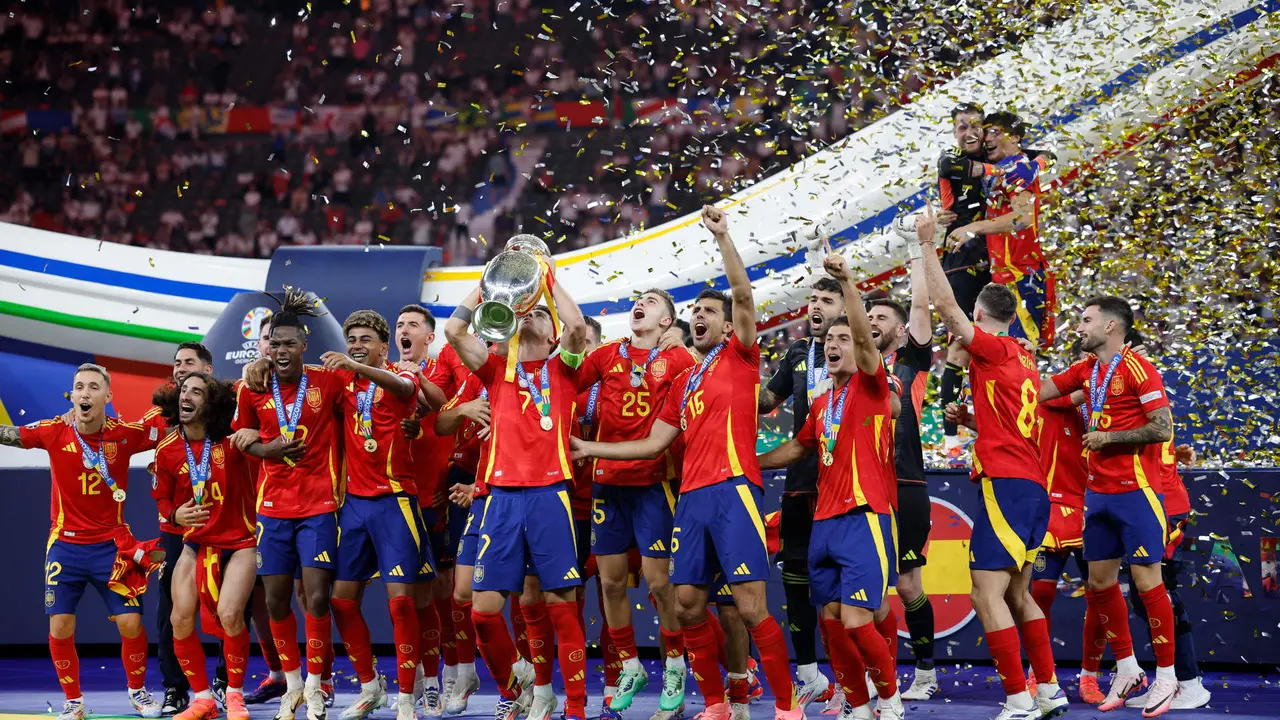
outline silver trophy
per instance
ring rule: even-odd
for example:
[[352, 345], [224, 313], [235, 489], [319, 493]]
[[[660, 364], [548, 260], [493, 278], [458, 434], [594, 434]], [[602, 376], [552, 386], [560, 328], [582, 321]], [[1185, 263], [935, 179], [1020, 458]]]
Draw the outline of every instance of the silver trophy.
[[505, 250], [488, 263], [482, 275], [480, 286], [482, 302], [477, 306], [473, 322], [477, 334], [481, 339], [492, 342], [508, 341], [517, 331], [519, 316], [528, 313], [538, 302], [542, 287], [543, 265], [537, 256], [549, 257], [549, 250], [541, 240], [531, 235], [522, 234], [513, 237], [507, 242]]

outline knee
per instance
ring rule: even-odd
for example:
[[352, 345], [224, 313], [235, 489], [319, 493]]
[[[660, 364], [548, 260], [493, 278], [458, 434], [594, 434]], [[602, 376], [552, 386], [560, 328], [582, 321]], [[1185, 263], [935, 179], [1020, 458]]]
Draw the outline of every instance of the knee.
[[767, 607], [764, 601], [763, 593], [743, 592], [736, 592], [734, 597], [738, 613], [747, 627], [751, 628], [765, 621], [769, 616]]
[[900, 575], [896, 584], [896, 588], [899, 596], [904, 603], [914, 602], [923, 593], [922, 584], [917, 573], [905, 573]]
[[65, 615], [51, 615], [49, 621], [50, 635], [57, 639], [65, 639], [73, 636], [75, 629], [75, 616], [70, 614]]
[[462, 605], [468, 604], [472, 602], [472, 593], [470, 587], [463, 588], [459, 587], [455, 587], [452, 598], [452, 602]]
[[682, 601], [677, 594], [676, 612], [678, 621], [682, 627], [690, 627], [698, 624], [702, 622], [706, 619], [707, 614], [705, 606], [700, 607], [695, 604]]
[[608, 577], [600, 575], [600, 585], [601, 591], [607, 599], [615, 600], [621, 598], [625, 598], [627, 594], [627, 585], [626, 578]]
[[130, 613], [117, 616], [116, 623], [122, 636], [128, 638], [135, 638], [144, 632], [144, 628], [141, 614], [137, 613]]
[[230, 608], [224, 609], [219, 607], [218, 614], [220, 623], [223, 629], [228, 636], [235, 636], [241, 634], [245, 629], [243, 613]]
[[306, 603], [307, 610], [310, 615], [317, 618], [325, 616], [329, 614], [330, 606], [329, 602], [330, 598], [329, 593], [320, 589], [307, 592]]
[[270, 620], [281, 621], [287, 618], [292, 613], [292, 596], [287, 596], [284, 598], [275, 597], [269, 594], [266, 599], [266, 605]]

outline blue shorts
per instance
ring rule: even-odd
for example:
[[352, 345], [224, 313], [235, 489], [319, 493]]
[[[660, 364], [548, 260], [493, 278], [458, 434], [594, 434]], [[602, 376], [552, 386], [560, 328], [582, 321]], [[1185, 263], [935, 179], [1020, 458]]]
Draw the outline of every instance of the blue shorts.
[[728, 584], [768, 580], [769, 565], [761, 507], [762, 489], [743, 477], [738, 477], [709, 486], [685, 492], [681, 496], [676, 508], [671, 544], [672, 549], [670, 579], [673, 584], [714, 586], [718, 575], [723, 573]]
[[1085, 560], [1090, 562], [1125, 558], [1132, 564], [1144, 565], [1161, 562], [1168, 539], [1168, 526], [1161, 495], [1148, 488], [1121, 493], [1100, 493], [1086, 489], [1083, 536]]
[[526, 575], [536, 576], [544, 590], [557, 590], [582, 585], [582, 575], [578, 566], [576, 533], [567, 486], [563, 481], [544, 487], [518, 488], [492, 487], [481, 518], [479, 544], [473, 572], [473, 591], [522, 592]]
[[338, 525], [336, 512], [303, 518], [283, 519], [259, 515], [257, 526], [257, 560], [258, 574], [263, 576], [278, 575], [295, 575], [301, 567], [311, 567], [330, 571], [334, 570], [338, 543]]
[[335, 578], [340, 581], [368, 582], [376, 573], [387, 583], [411, 583], [428, 580], [434, 577], [433, 557], [418, 510], [416, 498], [402, 493], [369, 498], [348, 494], [338, 514], [338, 547]]
[[1019, 279], [1005, 284], [1019, 299], [1015, 319], [1010, 328], [1009, 335], [1016, 338], [1026, 338], [1036, 345], [1044, 348], [1051, 347], [1055, 332], [1056, 298], [1055, 279], [1052, 273], [1045, 268], [1021, 270]]
[[109, 541], [85, 545], [69, 543], [59, 539], [54, 541], [47, 551], [45, 567], [45, 585], [44, 602], [47, 615], [74, 614], [87, 585], [92, 585], [107, 607], [109, 617], [133, 613], [142, 614], [142, 605], [139, 598], [126, 598], [108, 588], [117, 555], [116, 543]]
[[1013, 478], [982, 478], [980, 484], [983, 501], [975, 515], [970, 550], [970, 568], [982, 570], [1003, 570], [1011, 567], [1021, 570], [1025, 564], [1034, 562], [1047, 534], [1049, 519], [1050, 503], [1046, 489], [1032, 480]]
[[898, 555], [894, 540], [893, 515], [879, 514], [865, 510], [814, 522], [810, 539], [808, 556], [811, 603], [820, 607], [833, 602], [874, 611], [882, 605], [888, 588], [896, 584]]
[[620, 486], [593, 484], [592, 523], [591, 548], [596, 555], [623, 555], [634, 545], [644, 557], [669, 558], [676, 498], [669, 484], [664, 482], [648, 486]]
[[488, 496], [475, 497], [466, 516], [463, 532], [460, 539], [455, 565], [473, 567], [476, 561], [476, 556], [478, 552], [481, 520], [484, 513]]
[[1044, 547], [1034, 561], [1032, 577], [1033, 580], [1048, 580], [1056, 582], [1062, 578], [1068, 559], [1074, 555], [1082, 580], [1088, 581], [1088, 566], [1083, 557], [1083, 550], [1080, 546], [1067, 549], [1055, 549]]
[[433, 550], [433, 561], [437, 569], [443, 570], [453, 567], [456, 561], [459, 545], [468, 517], [468, 512], [450, 502], [441, 509], [423, 508], [421, 512], [428, 543]]
[[720, 605], [736, 605], [731, 586], [723, 574], [718, 574], [712, 583], [714, 589], [709, 598], [709, 603]]

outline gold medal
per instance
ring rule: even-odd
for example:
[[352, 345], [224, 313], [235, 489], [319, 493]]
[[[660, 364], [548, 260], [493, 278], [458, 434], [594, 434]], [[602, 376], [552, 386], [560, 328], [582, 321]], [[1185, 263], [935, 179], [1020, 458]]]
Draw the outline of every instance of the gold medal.
[[688, 425], [688, 421], [686, 417], [681, 417], [680, 425], [682, 431], [687, 431]]
[[821, 460], [824, 465], [830, 467], [834, 462], [834, 457], [832, 453], [824, 451]]
[[550, 431], [553, 427], [553, 423], [552, 419], [548, 416], [542, 416], [539, 423], [542, 430], [546, 431]]
[[125, 490], [121, 489], [116, 489], [113, 493], [112, 497], [115, 502], [119, 503], [123, 503], [126, 498], [126, 494]]
[[371, 453], [377, 450], [377, 442], [372, 438], [367, 438], [364, 443], [364, 451]]

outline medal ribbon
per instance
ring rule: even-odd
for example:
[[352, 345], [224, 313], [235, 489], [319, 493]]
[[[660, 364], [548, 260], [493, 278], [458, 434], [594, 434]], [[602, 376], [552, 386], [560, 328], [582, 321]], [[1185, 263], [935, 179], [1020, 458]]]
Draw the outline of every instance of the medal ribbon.
[[272, 392], [280, 434], [288, 441], [292, 441], [300, 418], [302, 404], [308, 387], [308, 377], [305, 369], [298, 384], [296, 397], [286, 419], [286, 414], [279, 385], [278, 374], [272, 373]]
[[368, 439], [372, 439], [373, 435], [372, 430], [372, 413], [373, 399], [377, 388], [376, 384], [370, 381], [367, 390], [356, 394], [357, 403], [357, 411], [360, 417], [359, 422], [359, 430], [362, 436]]
[[824, 407], [822, 441], [827, 453], [833, 454], [843, 418], [845, 403], [849, 388], [852, 383], [852, 378], [843, 385], [837, 400], [834, 387], [829, 392], [828, 404]]
[[601, 383], [597, 381], [591, 388], [588, 398], [584, 415], [578, 419], [581, 426], [590, 426], [594, 425], [598, 399]]
[[210, 455], [212, 447], [212, 442], [207, 434], [203, 442], [200, 461], [198, 465], [192, 452], [184, 431], [180, 429], [184, 441], [183, 445], [186, 453], [189, 473], [189, 477], [195, 500], [199, 505], [203, 496], [204, 488], [210, 474]]
[[1113, 355], [1103, 381], [1100, 386], [1098, 380], [1100, 363], [1096, 358], [1091, 373], [1089, 389], [1089, 416], [1086, 420], [1086, 428], [1090, 433], [1096, 429], [1101, 417], [1112, 378], [1122, 360], [1123, 350]]
[[543, 365], [539, 373], [540, 388], [532, 382], [522, 363], [516, 363], [517, 374], [527, 387], [540, 415], [544, 417], [550, 417], [550, 398], [549, 359]]
[[99, 434], [99, 452], [93, 452], [78, 431], [78, 427], [73, 423], [72, 428], [78, 442], [82, 449], [83, 459], [98, 471], [112, 492], [113, 496], [118, 489], [116, 481], [111, 477], [103, 448], [104, 443], [102, 439], [102, 433]]
[[811, 338], [809, 344], [807, 362], [807, 397], [809, 402], [812, 403], [816, 388], [822, 382], [828, 378], [828, 371], [824, 362], [820, 366], [815, 363], [816, 357], [816, 349], [817, 341]]
[[[643, 365], [638, 365], [632, 360], [632, 375], [636, 375], [643, 377], [647, 372], [649, 365], [656, 359], [660, 353], [659, 347], [655, 345], [649, 352], [648, 356]], [[624, 358], [630, 360], [629, 349], [629, 339], [622, 339], [620, 352]]]
[[687, 381], [685, 390], [682, 398], [680, 415], [683, 421], [685, 415], [685, 411], [689, 400], [692, 394], [697, 391], [701, 384], [707, 371], [714, 360], [718, 355], [727, 345], [727, 340], [718, 345], [709, 352], [703, 360], [697, 371], [693, 373]]

